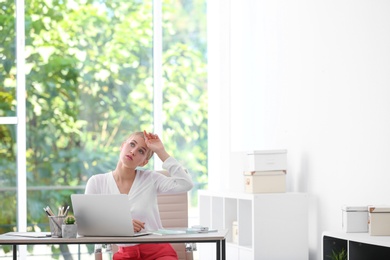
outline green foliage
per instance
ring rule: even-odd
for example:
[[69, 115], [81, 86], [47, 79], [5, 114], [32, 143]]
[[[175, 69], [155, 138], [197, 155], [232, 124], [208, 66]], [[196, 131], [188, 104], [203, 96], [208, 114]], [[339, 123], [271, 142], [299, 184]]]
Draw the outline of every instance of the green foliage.
[[332, 260], [347, 260], [347, 252], [344, 248], [341, 250], [336, 252], [333, 250], [332, 249], [332, 253], [333, 254], [326, 256]]
[[[142, 130], [153, 131], [153, 32], [152, 1], [106, 1], [86, 0], [82, 1], [32, 0], [25, 3], [26, 54], [26, 79], [27, 147], [28, 225], [30, 229], [49, 230], [47, 217], [42, 208], [48, 205], [57, 206], [70, 205], [70, 193], [83, 193], [83, 186], [91, 175], [112, 170], [116, 165], [120, 144], [131, 132]], [[163, 140], [167, 150], [188, 168], [197, 186], [193, 192], [193, 203], [196, 204], [196, 190], [207, 186], [207, 97], [205, 0], [170, 0], [163, 3], [163, 78], [164, 82], [163, 111]], [[16, 112], [15, 2], [0, 0], [2, 7], [0, 11], [0, 104], [0, 116], [14, 116]], [[0, 232], [11, 231], [16, 225], [16, 127], [12, 125], [0, 125], [0, 185], [11, 189], [0, 192], [0, 198], [4, 206], [0, 223]], [[53, 252], [59, 253], [60, 248], [52, 246]], [[153, 167], [152, 161], [147, 167]]]
[[69, 215], [65, 218], [64, 223], [64, 224], [71, 225], [73, 225], [76, 221], [75, 217], [73, 215]]

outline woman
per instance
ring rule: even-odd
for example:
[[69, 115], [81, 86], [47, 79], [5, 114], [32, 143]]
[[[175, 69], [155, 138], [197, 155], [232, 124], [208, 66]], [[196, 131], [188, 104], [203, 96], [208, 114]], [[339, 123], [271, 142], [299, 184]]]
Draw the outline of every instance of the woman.
[[[85, 194], [127, 194], [131, 203], [131, 209], [133, 220], [134, 231], [138, 232], [142, 230], [151, 231], [162, 228], [157, 202], [157, 194], [164, 193], [175, 193], [186, 192], [193, 188], [193, 184], [191, 178], [187, 171], [172, 157], [167, 153], [158, 135], [145, 132], [136, 132], [132, 134], [122, 143], [118, 162], [115, 170], [104, 174], [93, 175], [87, 182]], [[166, 260], [177, 259], [177, 255], [170, 244], [132, 244], [130, 245], [119, 245], [119, 251], [114, 254], [113, 260], [132, 259], [153, 259]], [[163, 163], [163, 167], [170, 173], [171, 177], [167, 177], [154, 171], [137, 169], [147, 164], [154, 152]]]

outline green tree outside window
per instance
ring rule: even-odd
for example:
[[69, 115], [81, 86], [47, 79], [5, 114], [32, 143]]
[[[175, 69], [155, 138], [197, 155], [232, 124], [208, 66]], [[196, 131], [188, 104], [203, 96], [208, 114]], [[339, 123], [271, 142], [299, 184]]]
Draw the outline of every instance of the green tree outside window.
[[[118, 150], [123, 137], [135, 130], [153, 131], [153, 44], [152, 1], [103, 1], [85, 0], [81, 1], [34, 0], [25, 2], [26, 37], [27, 143], [28, 227], [32, 230], [49, 230], [47, 218], [42, 208], [48, 206], [70, 205], [70, 194], [84, 192], [83, 186], [91, 175], [106, 172], [113, 169], [117, 160]], [[189, 169], [197, 186], [192, 193], [192, 205], [196, 207], [196, 190], [207, 186], [207, 91], [205, 21], [206, 4], [204, 0], [163, 1], [163, 68], [164, 84], [163, 103], [164, 141], [169, 151]], [[2, 7], [0, 11], [0, 56], [3, 68], [0, 72], [0, 116], [15, 115], [15, 88], [16, 84], [15, 45], [15, 2], [0, 0]], [[15, 214], [16, 210], [15, 187], [16, 126], [0, 125], [1, 183], [0, 199], [9, 206], [3, 214], [9, 214], [10, 218], [0, 218], [0, 233], [11, 231], [16, 225]], [[59, 248], [52, 246], [53, 257], [57, 258], [68, 250], [67, 246]], [[3, 251], [7, 252], [12, 248], [3, 246]]]

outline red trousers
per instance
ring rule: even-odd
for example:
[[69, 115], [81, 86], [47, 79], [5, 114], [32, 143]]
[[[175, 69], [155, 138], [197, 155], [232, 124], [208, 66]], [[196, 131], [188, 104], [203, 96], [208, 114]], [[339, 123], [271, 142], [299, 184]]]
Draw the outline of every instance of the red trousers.
[[113, 260], [177, 260], [178, 257], [175, 251], [171, 245], [166, 243], [164, 244], [139, 244], [134, 246], [124, 247], [119, 247], [118, 251], [113, 256]]

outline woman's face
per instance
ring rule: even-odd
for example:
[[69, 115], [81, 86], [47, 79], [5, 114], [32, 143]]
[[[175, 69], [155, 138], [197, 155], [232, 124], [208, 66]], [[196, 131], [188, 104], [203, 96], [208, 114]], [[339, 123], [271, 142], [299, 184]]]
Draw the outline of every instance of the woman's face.
[[122, 144], [121, 151], [121, 159], [124, 165], [125, 165], [131, 168], [134, 168], [138, 166], [142, 166], [146, 165], [148, 161], [147, 156], [149, 150], [146, 145], [145, 141], [143, 137], [138, 135], [132, 135], [129, 139]]

